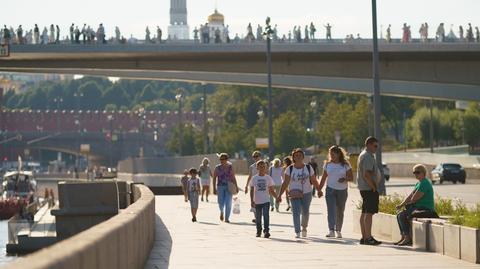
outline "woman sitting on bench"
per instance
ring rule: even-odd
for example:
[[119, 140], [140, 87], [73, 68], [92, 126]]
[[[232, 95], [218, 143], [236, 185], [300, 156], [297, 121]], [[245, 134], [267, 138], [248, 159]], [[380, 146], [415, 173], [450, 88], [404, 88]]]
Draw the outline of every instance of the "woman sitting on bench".
[[401, 204], [397, 205], [397, 210], [401, 210], [402, 206], [406, 208], [397, 215], [397, 219], [402, 236], [400, 241], [396, 242], [395, 245], [404, 246], [408, 246], [412, 245], [411, 226], [411, 220], [414, 218], [438, 218], [438, 216], [435, 212], [434, 203], [434, 194], [433, 187], [430, 180], [426, 177], [427, 171], [426, 167], [422, 164], [418, 164], [413, 167], [413, 174], [418, 181], [415, 186], [411, 194], [407, 196]]

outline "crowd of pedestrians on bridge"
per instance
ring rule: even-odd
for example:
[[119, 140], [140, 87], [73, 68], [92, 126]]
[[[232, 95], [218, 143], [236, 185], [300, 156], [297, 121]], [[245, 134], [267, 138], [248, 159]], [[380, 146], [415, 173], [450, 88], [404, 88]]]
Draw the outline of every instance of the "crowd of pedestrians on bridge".
[[[160, 44], [166, 42], [175, 41], [176, 37], [164, 37], [162, 29], [157, 25], [153, 35], [148, 25], [145, 30], [145, 38], [141, 41], [132, 35], [127, 39], [122, 35], [118, 26], [115, 27], [114, 36], [107, 39], [107, 34], [104, 26], [101, 22], [96, 29], [87, 24], [79, 25], [72, 23], [63, 36], [59, 25], [53, 25], [41, 27], [35, 24], [33, 29], [24, 29], [21, 24], [15, 29], [6, 25], [0, 28], [0, 44], [36, 44], [40, 45], [55, 44], [132, 44], [140, 43], [149, 44]], [[473, 42], [480, 43], [480, 31], [478, 26], [473, 27], [470, 22], [465, 28], [460, 24], [456, 32], [452, 24], [450, 30], [447, 34], [444, 23], [437, 26], [434, 36], [429, 35], [429, 23], [424, 23], [418, 28], [419, 39], [412, 40], [412, 27], [405, 22], [401, 28], [402, 32], [400, 39], [392, 39], [392, 26], [389, 24], [383, 36], [383, 29], [381, 36], [386, 43], [399, 42], [403, 43], [420, 42], [424, 43], [433, 42]], [[362, 40], [359, 33], [355, 36], [351, 34], [347, 35], [344, 39], [335, 41], [332, 38], [333, 25], [328, 23], [318, 27], [312, 22], [304, 26], [295, 26], [285, 34], [280, 34], [276, 24], [273, 28], [272, 41], [280, 43], [306, 43], [323, 41], [330, 42], [340, 42], [347, 43]], [[249, 43], [265, 41], [264, 28], [258, 23], [255, 32], [250, 22], [246, 28], [246, 32], [240, 36], [238, 33], [231, 37], [228, 25], [221, 28], [210, 27], [207, 23], [193, 29], [193, 42], [198, 43], [239, 43], [244, 42]], [[318, 28], [323, 28], [324, 39], [318, 37]]]
[[[290, 155], [281, 160], [277, 158], [270, 162], [263, 160], [260, 151], [252, 152], [253, 163], [249, 168], [249, 173], [244, 191], [250, 198], [250, 210], [254, 216], [253, 221], [256, 225], [256, 237], [270, 238], [270, 212], [279, 212], [284, 192], [287, 203], [286, 212], [291, 209], [295, 238], [307, 237], [307, 230], [309, 223], [311, 202], [315, 195], [313, 191], [316, 190], [319, 198], [325, 196], [327, 208], [327, 216], [328, 228], [327, 238], [342, 238], [342, 231], [345, 207], [348, 195], [348, 182], [352, 182], [354, 177], [352, 167], [347, 158], [347, 152], [342, 147], [335, 145], [328, 148], [328, 156], [323, 165], [321, 176], [318, 170], [318, 165], [313, 157], [307, 164], [305, 160], [305, 153], [300, 149], [294, 149]], [[206, 202], [209, 202], [208, 197], [210, 185], [210, 179], [213, 179], [213, 194], [217, 196], [220, 222], [230, 223], [231, 213], [240, 214], [240, 207], [238, 195], [241, 190], [238, 186], [233, 165], [229, 160], [228, 154], [223, 153], [219, 155], [220, 164], [211, 169], [209, 165], [210, 161], [205, 158], [198, 169], [194, 168], [185, 171], [181, 181], [185, 202], [190, 202], [192, 218], [192, 222], [196, 222], [200, 194], [202, 203], [206, 194]], [[362, 200], [362, 212], [360, 220], [362, 236], [358, 243], [366, 245], [378, 245], [382, 243], [372, 236], [372, 218], [379, 210], [379, 196], [378, 185], [380, 181], [379, 168], [375, 159], [375, 154], [378, 148], [378, 139], [369, 136], [365, 141], [365, 148], [358, 157], [357, 166], [357, 184]], [[413, 173], [418, 182], [412, 192], [402, 203], [397, 206], [398, 212], [397, 218], [402, 238], [394, 244], [402, 246], [410, 246], [412, 242], [410, 223], [414, 217], [438, 217], [434, 208], [434, 194], [432, 185], [427, 176], [427, 171], [424, 165], [419, 164], [413, 167]], [[234, 205], [232, 210], [232, 201]]]

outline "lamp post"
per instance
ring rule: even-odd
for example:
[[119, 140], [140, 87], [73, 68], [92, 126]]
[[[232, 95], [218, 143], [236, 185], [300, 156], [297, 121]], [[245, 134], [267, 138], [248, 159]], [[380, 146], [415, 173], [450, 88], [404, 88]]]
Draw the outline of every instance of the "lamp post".
[[208, 135], [207, 108], [207, 96], [206, 87], [205, 83], [202, 83], [203, 93], [202, 102], [203, 100], [203, 148], [204, 154], [207, 154], [208, 152]]
[[178, 89], [177, 94], [175, 97], [176, 101], [177, 100], [179, 107], [178, 106], [179, 124], [179, 155], [182, 156], [183, 137], [183, 121], [182, 112], [183, 114], [182, 107], [182, 98], [183, 100], [182, 90], [180, 89]]
[[382, 147], [381, 124], [381, 101], [380, 88], [379, 65], [378, 35], [377, 26], [377, 7], [376, 0], [372, 0], [372, 13], [373, 47], [373, 83], [374, 117], [374, 135], [378, 140], [378, 148], [376, 154], [376, 158], [377, 166], [380, 170], [381, 178], [378, 188], [380, 194], [386, 195], [385, 180], [383, 171], [382, 158]]
[[144, 135], [145, 123], [146, 117], [144, 108], [140, 108], [139, 110], [139, 114], [138, 115], [140, 119], [140, 142], [139, 157], [144, 157]]
[[272, 99], [272, 78], [271, 55], [271, 38], [274, 31], [270, 24], [270, 17], [267, 17], [266, 22], [265, 30], [263, 34], [266, 38], [267, 42], [267, 80], [268, 102], [268, 136], [269, 156], [270, 160], [273, 160], [274, 156], [273, 132], [273, 122]]
[[313, 147], [314, 155], [316, 152], [316, 146], [317, 144], [315, 140], [315, 132], [317, 131], [316, 126], [317, 102], [318, 101], [314, 100], [310, 102], [310, 105], [312, 109], [312, 120], [311, 133], [314, 149]]
[[56, 105], [56, 113], [57, 111], [56, 120], [56, 126], [57, 132], [60, 132], [60, 126], [59, 117], [60, 109], [59, 111], [60, 103], [63, 103], [63, 98], [59, 97], [58, 98], [54, 98], [54, 100], [53, 100]]
[[[80, 151], [80, 144], [79, 140], [80, 130], [80, 123], [79, 119], [75, 119], [74, 123], [77, 128], [76, 143], [76, 149]], [[78, 178], [79, 160], [78, 155], [80, 154], [77, 152], [75, 156], [76, 157], [75, 162], [75, 177]]]
[[113, 156], [112, 152], [113, 142], [113, 122], [114, 118], [111, 114], [107, 116], [107, 119], [109, 123], [109, 166], [110, 168], [113, 167]]
[[434, 153], [434, 136], [433, 119], [433, 99], [430, 99], [429, 107], [430, 113], [430, 122], [429, 126], [430, 146], [430, 152], [433, 153]]

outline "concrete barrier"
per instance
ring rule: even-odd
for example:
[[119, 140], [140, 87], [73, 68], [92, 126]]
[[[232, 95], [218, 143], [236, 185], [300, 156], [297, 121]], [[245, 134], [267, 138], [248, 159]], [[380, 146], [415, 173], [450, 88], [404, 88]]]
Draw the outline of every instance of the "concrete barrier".
[[34, 269], [55, 269], [60, 268], [77, 269], [96, 269], [119, 268], [123, 269], [138, 268], [143, 268], [154, 242], [155, 232], [155, 199], [153, 193], [144, 185], [133, 185], [132, 190], [137, 200], [117, 215], [93, 227], [43, 250], [24, 257], [3, 267], [7, 269], [27, 268]]

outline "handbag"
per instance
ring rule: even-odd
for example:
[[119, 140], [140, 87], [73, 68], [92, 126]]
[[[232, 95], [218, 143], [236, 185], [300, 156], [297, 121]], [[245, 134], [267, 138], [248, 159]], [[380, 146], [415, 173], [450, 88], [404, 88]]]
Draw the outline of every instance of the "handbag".
[[238, 188], [236, 184], [230, 181], [228, 183], [228, 191], [233, 195], [239, 194], [238, 193]]
[[[288, 192], [288, 195], [290, 199], [303, 199], [304, 195], [303, 188], [304, 190], [304, 182], [302, 179], [302, 189], [293, 189]], [[293, 169], [290, 169], [290, 176], [292, 175], [292, 171]], [[307, 169], [309, 170], [308, 166]], [[291, 167], [293, 168], [293, 166]]]

